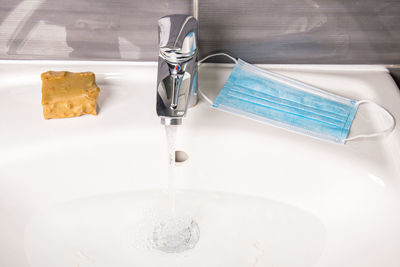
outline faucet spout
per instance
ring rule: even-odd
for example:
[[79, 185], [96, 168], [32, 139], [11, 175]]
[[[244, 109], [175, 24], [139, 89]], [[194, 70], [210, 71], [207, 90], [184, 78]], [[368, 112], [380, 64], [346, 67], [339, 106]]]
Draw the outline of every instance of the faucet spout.
[[198, 42], [197, 38], [198, 34], [198, 24], [196, 19], [191, 16], [185, 15], [170, 15], [162, 18], [158, 21], [159, 37], [159, 51], [158, 66], [157, 89], [157, 104], [156, 108], [157, 114], [161, 119], [161, 124], [181, 124], [183, 118], [186, 114], [188, 108], [196, 104], [197, 100], [197, 66]]

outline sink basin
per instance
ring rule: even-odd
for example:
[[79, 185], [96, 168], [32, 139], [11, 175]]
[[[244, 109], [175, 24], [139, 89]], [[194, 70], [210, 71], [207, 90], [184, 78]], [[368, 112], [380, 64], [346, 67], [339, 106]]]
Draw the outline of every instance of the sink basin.
[[[263, 124], [214, 109], [202, 100], [190, 111], [178, 130], [177, 149], [186, 153], [189, 159], [177, 164], [177, 181], [176, 208], [182, 219], [195, 218], [200, 230], [200, 239], [194, 248], [182, 253], [167, 253], [152, 249], [149, 239], [160, 219], [165, 217], [168, 210], [167, 177], [167, 147], [164, 129], [154, 111], [157, 63], [52, 61], [0, 61], [0, 130], [0, 266], [36, 267], [57, 266], [101, 267], [150, 266], [312, 266], [353, 267], [400, 266], [400, 135], [399, 126], [387, 137], [352, 141], [344, 145], [319, 140]], [[387, 108], [398, 121], [400, 117], [400, 92], [384, 66], [343, 66], [261, 65], [263, 67], [352, 99], [370, 99]], [[45, 121], [42, 115], [40, 73], [48, 70], [94, 71], [101, 91], [99, 97], [99, 115]], [[210, 98], [215, 97], [229, 75], [233, 65], [226, 64], [206, 65], [200, 69], [199, 86]], [[385, 128], [388, 122], [385, 115], [368, 106], [361, 106], [349, 135]]]

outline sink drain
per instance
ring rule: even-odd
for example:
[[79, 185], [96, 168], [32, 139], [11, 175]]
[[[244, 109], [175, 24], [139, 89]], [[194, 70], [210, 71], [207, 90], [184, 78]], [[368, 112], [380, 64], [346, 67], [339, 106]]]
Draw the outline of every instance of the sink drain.
[[174, 218], [174, 219], [161, 222], [154, 230], [153, 235], [153, 247], [164, 252], [171, 253], [180, 253], [190, 249], [194, 248], [198, 241], [199, 240], [200, 232], [198, 224], [194, 220], [187, 221]]

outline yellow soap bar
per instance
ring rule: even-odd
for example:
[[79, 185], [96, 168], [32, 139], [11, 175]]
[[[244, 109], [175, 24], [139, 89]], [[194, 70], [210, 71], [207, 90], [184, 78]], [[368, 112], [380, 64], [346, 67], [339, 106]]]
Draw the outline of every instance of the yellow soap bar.
[[42, 84], [42, 100], [43, 112], [45, 119], [63, 118], [80, 116], [83, 114], [88, 114], [97, 115], [96, 107], [97, 99], [100, 90], [95, 81], [95, 75], [91, 72], [74, 73], [65, 71], [49, 71], [41, 74]]

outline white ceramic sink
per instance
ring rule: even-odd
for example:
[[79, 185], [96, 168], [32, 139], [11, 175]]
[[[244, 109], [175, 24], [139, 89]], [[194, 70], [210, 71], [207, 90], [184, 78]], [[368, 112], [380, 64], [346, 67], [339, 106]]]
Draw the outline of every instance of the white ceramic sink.
[[[182, 253], [173, 254], [154, 250], [146, 243], [155, 223], [169, 209], [164, 191], [167, 185], [167, 148], [164, 130], [155, 112], [157, 63], [26, 61], [0, 61], [0, 229], [0, 267], [50, 267], [205, 266], [241, 266], [396, 267], [400, 266], [400, 136], [399, 125], [388, 137], [348, 142], [344, 145], [321, 141], [212, 109], [203, 101], [190, 110], [178, 132], [177, 149], [186, 152], [190, 159], [178, 165], [177, 211], [195, 219], [200, 229], [200, 239], [195, 248]], [[270, 66], [264, 67], [352, 99], [371, 99], [384, 106], [399, 120], [400, 116], [400, 92], [384, 67], [374, 66]], [[40, 73], [48, 70], [95, 71], [100, 89], [99, 115], [46, 121], [42, 117]], [[216, 95], [231, 71], [232, 65], [207, 65], [200, 72], [199, 87], [211, 97]], [[374, 109], [361, 106], [350, 134], [384, 128], [387, 123], [385, 116]]]

